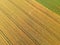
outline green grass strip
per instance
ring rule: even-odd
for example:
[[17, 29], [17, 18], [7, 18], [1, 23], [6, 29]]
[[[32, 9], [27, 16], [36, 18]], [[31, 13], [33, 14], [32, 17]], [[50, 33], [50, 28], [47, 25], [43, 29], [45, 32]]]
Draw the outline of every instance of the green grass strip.
[[35, 0], [42, 4], [49, 9], [60, 15], [60, 0]]

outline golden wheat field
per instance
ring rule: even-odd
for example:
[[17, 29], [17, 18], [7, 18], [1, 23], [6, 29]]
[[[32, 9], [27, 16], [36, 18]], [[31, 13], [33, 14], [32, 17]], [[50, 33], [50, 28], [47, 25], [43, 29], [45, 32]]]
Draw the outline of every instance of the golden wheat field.
[[58, 14], [49, 9], [43, 5], [39, 3], [35, 0], [0, 0], [0, 45], [60, 45], [60, 14]]

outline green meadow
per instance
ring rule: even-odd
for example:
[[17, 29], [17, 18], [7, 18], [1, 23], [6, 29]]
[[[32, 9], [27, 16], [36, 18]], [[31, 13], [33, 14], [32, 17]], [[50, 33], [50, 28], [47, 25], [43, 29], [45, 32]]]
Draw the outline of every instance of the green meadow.
[[49, 9], [56, 13], [60, 15], [60, 0], [35, 0], [37, 1], [41, 4], [42, 4]]

